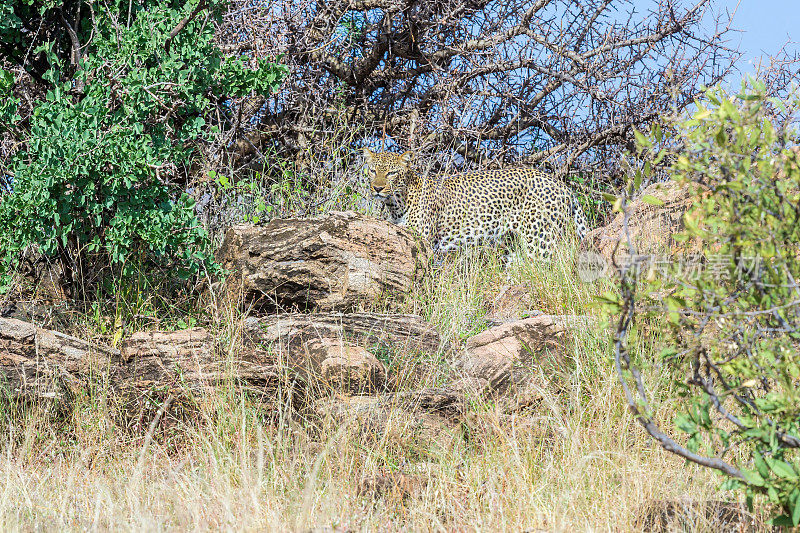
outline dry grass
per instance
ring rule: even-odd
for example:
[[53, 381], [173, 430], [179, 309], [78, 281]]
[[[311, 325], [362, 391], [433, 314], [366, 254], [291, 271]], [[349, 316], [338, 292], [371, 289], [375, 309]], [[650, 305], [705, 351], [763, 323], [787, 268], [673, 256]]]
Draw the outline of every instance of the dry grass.
[[[499, 414], [491, 404], [476, 405], [464, 438], [451, 448], [439, 449], [400, 445], [387, 434], [368, 440], [328, 422], [260, 411], [233, 388], [205, 400], [192, 424], [168, 424], [157, 431], [152, 441], [115, 423], [115, 407], [102, 400], [103, 394], [81, 400], [71, 417], [57, 424], [41, 413], [0, 412], [4, 437], [0, 445], [0, 531], [125, 530], [392, 531], [638, 531], [642, 512], [654, 501], [684, 499], [699, 501], [720, 498], [714, 491], [721, 478], [684, 462], [656, 447], [627, 413], [613, 369], [607, 335], [597, 331], [580, 332], [574, 344], [573, 366], [557, 390], [545, 390], [543, 400], [536, 410], [514, 417]], [[530, 300], [542, 311], [553, 313], [593, 313], [592, 295], [604, 290], [603, 282], [585, 284], [577, 281], [569, 259], [535, 267], [522, 263], [505, 270], [496, 254], [450, 257], [407, 302], [407, 310], [423, 314], [451, 338], [462, 338], [485, 327], [486, 305], [505, 283], [521, 283], [530, 289]], [[402, 473], [412, 480], [427, 478], [427, 482], [379, 495], [362, 490], [363, 478], [389, 472]], [[235, 317], [222, 317], [220, 326], [234, 353], [238, 330]], [[667, 382], [653, 367], [650, 383], [663, 385]], [[687, 529], [714, 531], [715, 525], [698, 522]], [[399, 413], [393, 422], [400, 432], [406, 421]]]

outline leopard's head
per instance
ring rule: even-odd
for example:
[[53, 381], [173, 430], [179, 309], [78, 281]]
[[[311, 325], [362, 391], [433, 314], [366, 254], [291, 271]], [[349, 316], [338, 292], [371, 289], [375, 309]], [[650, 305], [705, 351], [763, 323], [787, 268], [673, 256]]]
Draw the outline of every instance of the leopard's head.
[[370, 179], [370, 187], [373, 197], [386, 203], [394, 197], [398, 200], [404, 200], [407, 180], [411, 172], [410, 165], [412, 158], [412, 152], [408, 151], [402, 154], [387, 152], [373, 152], [365, 147], [363, 152]]

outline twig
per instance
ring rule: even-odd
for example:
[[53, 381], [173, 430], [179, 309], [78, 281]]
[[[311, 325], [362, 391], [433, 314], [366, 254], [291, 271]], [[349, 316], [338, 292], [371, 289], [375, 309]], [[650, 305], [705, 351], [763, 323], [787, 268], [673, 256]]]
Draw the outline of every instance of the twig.
[[200, 11], [206, 7], [206, 0], [200, 0], [198, 4], [193, 11], [178, 23], [175, 28], [171, 31], [166, 40], [164, 46], [166, 52], [169, 52], [172, 41], [185, 27]]

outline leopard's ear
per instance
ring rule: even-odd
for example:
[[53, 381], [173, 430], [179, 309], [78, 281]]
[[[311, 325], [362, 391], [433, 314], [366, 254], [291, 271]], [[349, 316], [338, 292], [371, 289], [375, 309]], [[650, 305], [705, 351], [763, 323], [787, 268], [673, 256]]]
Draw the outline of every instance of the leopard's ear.
[[367, 147], [363, 147], [363, 155], [367, 163], [372, 162], [374, 153]]
[[414, 155], [412, 151], [405, 151], [400, 157], [404, 164], [408, 165], [411, 161]]

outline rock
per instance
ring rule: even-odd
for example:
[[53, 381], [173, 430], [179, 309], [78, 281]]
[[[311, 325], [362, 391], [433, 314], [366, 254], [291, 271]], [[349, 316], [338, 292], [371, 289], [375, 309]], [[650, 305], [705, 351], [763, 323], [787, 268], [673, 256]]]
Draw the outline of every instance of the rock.
[[465, 375], [485, 380], [496, 388], [508, 385], [513, 367], [519, 363], [541, 363], [541, 357], [546, 354], [558, 364], [562, 363], [566, 353], [567, 334], [571, 327], [587, 326], [593, 320], [587, 317], [540, 315], [493, 327], [468, 339], [463, 357], [457, 362], [457, 366]]
[[373, 393], [386, 389], [387, 369], [367, 347], [395, 349], [418, 361], [421, 375], [429, 368], [420, 353], [437, 353], [442, 343], [435, 329], [415, 315], [329, 314], [319, 315], [282, 315], [246, 320], [243, 345], [234, 357], [229, 357], [211, 333], [201, 328], [167, 332], [163, 331], [139, 332], [121, 340], [120, 350], [114, 350], [15, 319], [0, 318], [0, 390], [8, 398], [68, 400], [72, 391], [89, 389], [91, 383], [108, 384], [110, 389], [126, 399], [141, 398], [153, 393], [161, 397], [192, 397], [224, 383], [234, 383], [242, 389], [255, 392], [266, 402], [277, 401], [279, 388], [293, 391], [291, 400], [305, 402], [333, 389], [343, 393]]
[[331, 422], [350, 438], [355, 439], [364, 444], [379, 444], [383, 447], [399, 449], [416, 457], [435, 457], [441, 453], [449, 451], [463, 443], [463, 437], [460, 425], [437, 415], [407, 407], [393, 395], [385, 396], [357, 396], [319, 400], [314, 405], [314, 411], [324, 421]]
[[277, 342], [290, 351], [296, 351], [301, 345], [310, 340], [323, 338], [336, 339], [346, 338], [350, 343], [370, 343], [412, 352], [431, 354], [449, 350], [450, 346], [443, 342], [437, 330], [418, 315], [371, 313], [334, 313], [309, 314], [299, 313], [290, 313], [260, 317], [250, 317], [245, 320], [246, 343], [278, 346]]
[[0, 303], [0, 318], [15, 318], [13, 315], [18, 312], [17, 302], [13, 301], [9, 301]]
[[[681, 185], [673, 181], [662, 183], [655, 183], [642, 190], [641, 195], [628, 205], [628, 231], [636, 247], [637, 254], [658, 254], [671, 255], [679, 253], [692, 253], [700, 250], [694, 243], [679, 242], [674, 239], [674, 235], [684, 229], [683, 216], [694, 200], [693, 190], [687, 185]], [[624, 216], [621, 212], [606, 226], [591, 231], [583, 242], [588, 250], [595, 250], [611, 265], [614, 258], [618, 263], [628, 257], [627, 242], [623, 229]], [[645, 195], [654, 197], [664, 203], [659, 206], [650, 205], [642, 200]]]
[[314, 342], [312, 350], [323, 350], [325, 355], [319, 355], [314, 359], [323, 359], [320, 368], [322, 377], [326, 384], [338, 390], [354, 393], [374, 393], [385, 384], [386, 372], [384, 365], [373, 355], [362, 347], [348, 345], [333, 339], [325, 339]]
[[112, 360], [118, 353], [109, 348], [54, 331], [38, 327], [28, 322], [7, 318], [0, 318], [0, 393], [11, 399], [26, 400], [49, 400], [58, 403], [68, 403], [72, 393], [79, 389], [85, 390], [93, 376], [99, 376], [108, 368]]
[[121, 355], [119, 364], [112, 370], [112, 383], [116, 389], [128, 391], [158, 390], [165, 393], [178, 394], [184, 391], [199, 392], [219, 384], [235, 375], [246, 383], [256, 379], [259, 384], [277, 381], [278, 369], [274, 362], [264, 359], [238, 360], [235, 365], [228, 364], [225, 358], [217, 355], [213, 336], [204, 327], [168, 332], [159, 331], [138, 332], [121, 341], [120, 349]]
[[245, 387], [268, 395], [275, 392], [281, 383], [287, 380], [294, 382], [292, 389], [299, 394], [312, 396], [321, 393], [323, 387], [331, 387], [341, 392], [370, 393], [379, 389], [385, 381], [385, 368], [375, 357], [361, 347], [353, 346], [332, 338], [312, 338], [290, 357], [265, 350], [242, 350], [233, 361], [217, 353], [214, 339], [206, 329], [197, 328], [174, 332], [140, 332], [123, 341], [121, 348], [121, 364], [112, 372], [112, 383], [118, 388], [126, 390], [146, 390], [155, 389], [177, 395], [183, 390], [198, 392], [232, 379]]
[[[505, 393], [496, 403], [501, 412], [509, 414], [518, 413], [529, 410], [535, 410], [546, 398], [549, 392], [556, 392], [562, 389], [562, 383], [559, 379], [559, 371], [563, 372], [563, 368], [559, 368], [554, 372], [548, 369], [547, 373], [541, 369], [521, 367], [523, 368], [513, 368], [508, 379]], [[549, 366], [555, 366], [551, 360]]]
[[489, 382], [483, 378], [465, 377], [439, 387], [428, 387], [413, 391], [399, 393], [395, 396], [402, 404], [408, 408], [437, 414], [453, 421], [460, 421], [464, 419], [472, 401], [483, 399], [489, 388]]
[[184, 397], [189, 393], [202, 392], [222, 382], [234, 381], [245, 389], [256, 389], [261, 393], [274, 391], [285, 374], [274, 360], [260, 359], [250, 353], [232, 362], [216, 353], [213, 337], [204, 329], [167, 332], [140, 332], [121, 342], [121, 350], [115, 350], [14, 319], [0, 319], [0, 388], [7, 397], [27, 400], [42, 399], [55, 400], [65, 408], [74, 393], [106, 384], [124, 399], [135, 399], [151, 393]]
[[391, 363], [389, 369], [384, 368], [384, 375], [388, 374], [388, 387], [393, 390], [402, 385], [414, 386], [424, 381], [436, 369], [425, 362], [441, 352], [450, 353], [451, 347], [443, 342], [437, 330], [417, 315], [362, 313], [321, 313], [315, 314], [289, 313], [278, 315], [246, 318], [244, 330], [244, 349], [265, 358], [267, 353], [279, 358], [292, 368], [303, 370], [313, 375], [323, 373], [323, 361], [331, 355], [322, 345], [346, 345], [352, 349], [360, 347], [371, 354], [383, 352]]
[[264, 226], [239, 225], [228, 230], [217, 256], [219, 263], [232, 272], [226, 283], [228, 298], [241, 302], [244, 309], [266, 312], [287, 310], [312, 311], [350, 311], [372, 306], [375, 302], [404, 296], [421, 277], [430, 257], [429, 246], [413, 237], [409, 231], [387, 222], [350, 212], [334, 212], [317, 218], [305, 219], [276, 219]]

